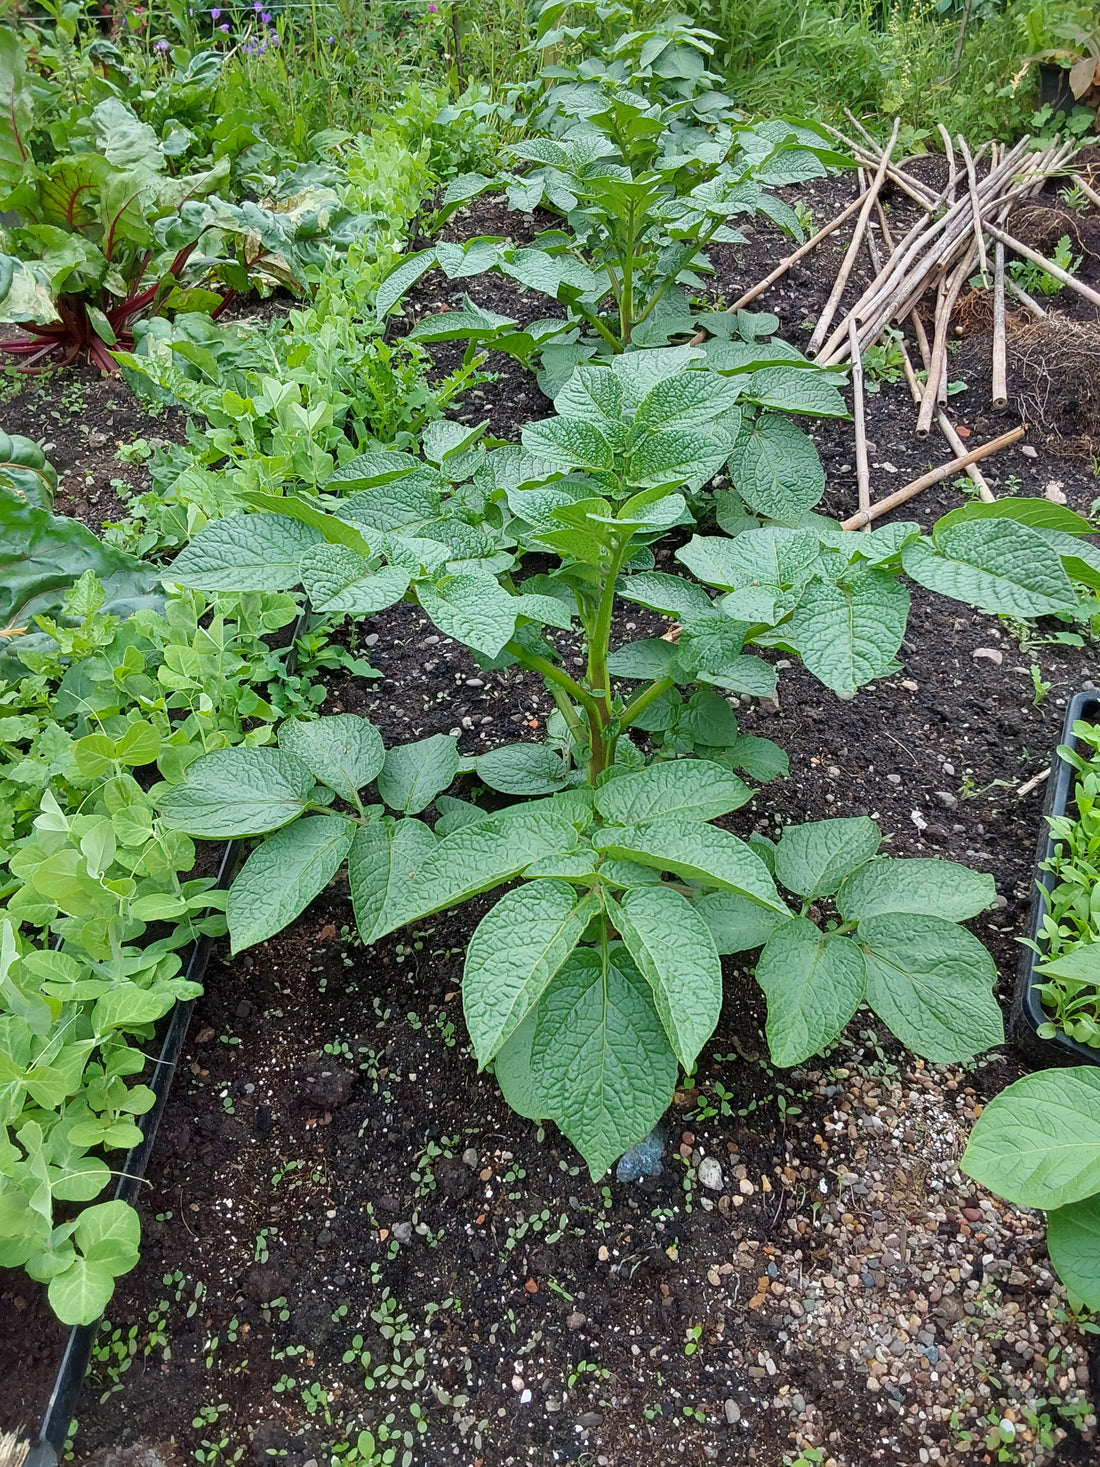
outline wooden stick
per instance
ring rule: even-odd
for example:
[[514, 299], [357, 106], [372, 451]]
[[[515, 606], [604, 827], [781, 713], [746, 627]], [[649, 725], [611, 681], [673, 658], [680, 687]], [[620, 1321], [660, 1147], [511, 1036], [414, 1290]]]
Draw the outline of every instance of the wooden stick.
[[1100, 294], [1053, 262], [1016, 239], [995, 225], [987, 222], [986, 229], [994, 238], [1024, 258], [1041, 267], [1044, 271], [1071, 288], [1095, 305], [1100, 306]]
[[1008, 291], [1015, 296], [1036, 319], [1049, 319], [1049, 313], [1042, 307], [1010, 277], [1006, 275], [1005, 284]]
[[954, 203], [956, 198], [957, 178], [957, 170], [953, 145], [950, 133], [943, 123], [939, 121], [937, 128], [944, 143], [945, 155], [949, 169], [950, 202]]
[[[914, 226], [887, 263], [879, 278], [871, 284], [850, 312], [861, 322], [874, 323], [871, 336], [877, 335], [886, 321], [906, 314], [926, 286], [929, 271], [951, 255], [957, 242], [972, 229], [969, 220], [971, 205], [968, 196], [934, 221]], [[987, 207], [1004, 205], [1007, 196], [999, 196], [998, 186], [1011, 174], [1021, 147], [1017, 145], [978, 186], [979, 196]], [[818, 359], [823, 364], [831, 364], [843, 357], [847, 349], [847, 321], [845, 317], [820, 352]], [[926, 281], [920, 290], [914, 291], [914, 284], [922, 280]], [[1019, 192], [1022, 186], [1014, 186], [1010, 193]], [[867, 334], [861, 331], [861, 341]]]
[[945, 283], [937, 307], [936, 324], [927, 378], [916, 430], [918, 437], [926, 437], [929, 432], [941, 388], [946, 382], [946, 347], [950, 318], [963, 283], [971, 267], [976, 250], [972, 244], [964, 259]]
[[1005, 293], [1005, 260], [1003, 243], [997, 240], [995, 247], [992, 359], [992, 402], [995, 409], [1002, 412], [1007, 406], [1007, 371]]
[[[831, 234], [861, 206], [866, 196], [865, 190], [827, 224], [789, 256], [783, 258], [775, 269], [759, 283], [743, 294], [727, 310], [732, 313], [741, 309], [755, 299], [773, 284], [799, 260], [812, 251], [820, 242]], [[706, 337], [704, 332], [690, 344], [698, 344]]]
[[865, 417], [864, 385], [862, 359], [857, 324], [853, 320], [850, 324], [851, 346], [851, 369], [857, 474], [857, 484], [859, 512], [867, 517], [860, 524], [865, 533], [870, 531], [870, 479]]
[[1098, 207], [1100, 207], [1100, 194], [1079, 174], [1071, 175], [1073, 184], [1088, 198]]
[[963, 155], [967, 173], [969, 191], [973, 216], [973, 224], [983, 278], [988, 278], [989, 267], [981, 219], [981, 212], [979, 204], [975, 160], [964, 138], [960, 133], [958, 141]]
[[[837, 138], [860, 160], [874, 167], [880, 161], [882, 149], [871, 135], [849, 110], [845, 109], [848, 118], [866, 140], [867, 146], [856, 143], [827, 123], [822, 125]], [[887, 171], [887, 177], [927, 211], [936, 205], [934, 192], [898, 165], [891, 165]]]
[[812, 358], [816, 355], [832, 321], [859, 252], [874, 202], [881, 188], [890, 156], [895, 145], [900, 125], [900, 117], [897, 117], [887, 146], [865, 199], [853, 230], [852, 238], [831, 291], [806, 349], [806, 354]]
[[840, 523], [843, 530], [854, 530], [862, 528], [865, 523], [877, 518], [916, 496], [925, 489], [978, 461], [1018, 441], [1026, 433], [1026, 427], [1022, 425], [935, 469], [870, 506], [867, 511], [862, 511]]
[[[899, 338], [903, 368], [913, 403], [919, 405], [922, 399], [922, 388], [916, 377], [905, 339], [902, 333]], [[947, 442], [957, 456], [965, 456], [967, 450], [943, 408], [936, 413], [936, 423]], [[975, 485], [981, 500], [990, 503], [995, 502], [995, 496], [990, 485], [976, 464], [972, 463], [966, 469], [967, 475]], [[909, 317], [914, 329], [923, 363], [927, 366], [931, 354], [926, 332], [919, 315], [915, 308]], [[885, 245], [889, 249], [893, 248], [890, 230], [880, 203], [875, 201]]]
[[1019, 786], [1016, 792], [1019, 799], [1030, 793], [1049, 778], [1051, 771], [1050, 767], [1047, 767], [1029, 780]]

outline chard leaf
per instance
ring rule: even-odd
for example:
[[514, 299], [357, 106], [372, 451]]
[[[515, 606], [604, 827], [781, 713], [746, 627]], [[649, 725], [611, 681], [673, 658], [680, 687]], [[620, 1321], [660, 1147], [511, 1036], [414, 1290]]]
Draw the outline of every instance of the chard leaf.
[[1002, 1197], [1021, 1206], [1053, 1210], [1082, 1202], [1100, 1192], [1100, 1070], [1086, 1066], [1040, 1072], [1016, 1081], [987, 1104], [974, 1127], [960, 1164], [965, 1173]]
[[882, 857], [873, 859], [846, 877], [837, 892], [836, 903], [840, 915], [846, 920], [858, 920], [888, 912], [928, 914], [959, 923], [973, 917], [991, 905], [997, 893], [992, 875], [973, 871], [961, 864], [935, 858], [898, 859]]
[[281, 827], [303, 812], [315, 781], [312, 771], [299, 759], [280, 749], [242, 747], [218, 750], [197, 759], [189, 766], [184, 782], [161, 789], [157, 805], [162, 821], [171, 828], [208, 839], [221, 839], [263, 834]]
[[384, 765], [385, 752], [381, 736], [371, 721], [356, 715], [345, 714], [324, 716], [309, 722], [292, 719], [285, 721], [279, 731], [279, 746], [298, 758], [309, 767], [317, 781], [334, 790], [339, 797], [351, 804], [358, 804], [358, 792], [375, 778]]
[[376, 777], [379, 796], [387, 806], [406, 815], [417, 814], [426, 808], [457, 777], [459, 762], [457, 740], [454, 736], [438, 734], [411, 744], [393, 746], [386, 752], [384, 762]]
[[688, 815], [699, 821], [710, 820], [738, 808], [752, 798], [754, 791], [736, 776], [717, 764], [699, 759], [684, 759], [658, 763], [638, 772], [612, 779], [595, 791], [595, 808], [606, 821], [618, 825], [638, 825], [657, 816]]
[[318, 529], [281, 514], [232, 514], [212, 522], [194, 536], [165, 571], [162, 578], [167, 583], [205, 590], [265, 592], [283, 591], [297, 586], [301, 580], [300, 562], [305, 551], [324, 540]]
[[845, 694], [891, 671], [905, 631], [910, 605], [909, 593], [890, 573], [869, 567], [854, 569], [841, 584], [814, 578], [804, 591], [790, 623], [791, 633], [807, 669], [830, 689]]
[[775, 875], [779, 882], [789, 890], [812, 900], [835, 892], [845, 876], [871, 859], [877, 851], [882, 839], [882, 833], [874, 821], [865, 816], [820, 821], [785, 827], [776, 850]]
[[255, 848], [234, 880], [229, 893], [226, 914], [234, 954], [280, 932], [329, 884], [348, 854], [356, 828], [351, 822], [338, 816], [310, 816], [280, 830]]
[[861, 919], [856, 932], [867, 966], [867, 1003], [910, 1050], [939, 1064], [965, 1060], [1004, 1041], [1002, 1014], [992, 992], [997, 974], [993, 960], [979, 941], [963, 928], [938, 916], [887, 913]]
[[776, 928], [764, 946], [754, 975], [769, 1000], [766, 1035], [772, 1062], [785, 1067], [796, 1065], [821, 1052], [841, 1034], [863, 999], [866, 973], [864, 959], [857, 945], [845, 935], [821, 932], [813, 923], [799, 916]]
[[547, 1112], [583, 1155], [593, 1180], [599, 1179], [619, 1156], [646, 1136], [671, 1102], [677, 1065], [654, 1006], [651, 991], [623, 948], [614, 948], [604, 968], [599, 954], [590, 948], [576, 950], [555, 977], [539, 1005], [531, 1050], [531, 1064], [536, 1091], [545, 1099]]
[[552, 979], [578, 943], [590, 921], [601, 909], [600, 899], [591, 893], [578, 901], [576, 890], [562, 881], [536, 880], [504, 895], [479, 924], [469, 942], [463, 976], [463, 1011], [479, 1065], [482, 1069], [533, 1008]]
[[640, 886], [628, 891], [620, 907], [612, 907], [613, 920], [639, 970], [651, 987], [654, 1004], [677, 1059], [686, 1071], [690, 1071], [699, 1052], [716, 1027], [721, 1007], [722, 979], [720, 960], [707, 925], [687, 898], [665, 885]]
[[934, 545], [923, 539], [908, 543], [901, 549], [904, 572], [923, 587], [991, 613], [1027, 618], [1071, 610], [1077, 601], [1057, 549], [1049, 544], [1040, 533], [1010, 518], [960, 521], [937, 530]]

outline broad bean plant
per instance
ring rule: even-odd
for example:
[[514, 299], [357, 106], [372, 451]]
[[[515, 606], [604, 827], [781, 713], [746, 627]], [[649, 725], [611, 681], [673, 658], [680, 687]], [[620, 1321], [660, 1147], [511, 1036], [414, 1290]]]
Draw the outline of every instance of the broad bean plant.
[[[755, 973], [768, 999], [767, 1039], [776, 1064], [796, 1065], [832, 1042], [864, 1002], [915, 1051], [935, 1060], [962, 1060], [1002, 1038], [992, 960], [960, 923], [990, 904], [993, 882], [948, 862], [879, 857], [880, 830], [866, 817], [790, 827], [776, 845], [713, 824], [754, 797], [742, 774], [777, 772], [766, 740], [745, 746], [724, 695], [774, 693], [776, 672], [762, 650], [780, 647], [841, 695], [894, 671], [910, 602], [900, 575], [987, 610], [1030, 616], [1071, 608], [1087, 522], [1055, 506], [1001, 500], [996, 517], [955, 511], [925, 536], [914, 523], [854, 534], [812, 511], [824, 489], [812, 443], [801, 434], [795, 464], [758, 447], [760, 417], [775, 359], [744, 340], [733, 358], [676, 348], [630, 352], [575, 369], [555, 399], [556, 415], [524, 429], [522, 446], [485, 446], [478, 428], [436, 423], [425, 432], [425, 464], [409, 455], [373, 451], [343, 466], [317, 496], [253, 494], [254, 513], [227, 517], [199, 533], [165, 573], [174, 584], [216, 591], [230, 584], [273, 594], [300, 585], [325, 612], [372, 616], [405, 597], [488, 667], [518, 665], [542, 674], [558, 705], [545, 744], [519, 743], [465, 760], [447, 735], [386, 750], [371, 724], [349, 715], [283, 723], [276, 748], [222, 751], [194, 762], [181, 782], [154, 792], [162, 822], [196, 837], [263, 837], [232, 887], [226, 916], [235, 950], [271, 938], [347, 864], [358, 929], [368, 942], [497, 887], [509, 886], [470, 939], [463, 988], [467, 1025], [479, 1065], [492, 1065], [506, 1097], [521, 1114], [553, 1119], [580, 1149], [595, 1177], [649, 1130], [670, 1101], [678, 1067], [688, 1072], [719, 1019], [722, 954], [762, 949]], [[676, 619], [668, 632], [613, 648], [616, 596]], [[461, 775], [514, 801], [491, 810], [446, 793]], [[657, 570], [654, 547], [666, 542], [685, 573]], [[576, 629], [585, 653], [583, 674], [569, 672]], [[726, 467], [737, 488], [716, 492], [707, 486]], [[713, 514], [721, 534], [690, 533]], [[528, 554], [550, 568], [522, 574]]]

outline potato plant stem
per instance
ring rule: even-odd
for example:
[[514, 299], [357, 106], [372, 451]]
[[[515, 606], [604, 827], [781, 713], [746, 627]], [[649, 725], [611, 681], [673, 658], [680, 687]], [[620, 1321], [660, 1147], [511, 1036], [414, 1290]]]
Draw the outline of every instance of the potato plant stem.
[[661, 696], [675, 686], [675, 678], [666, 677], [656, 681], [642, 691], [626, 706], [619, 720], [621, 730], [630, 727], [641, 713]]

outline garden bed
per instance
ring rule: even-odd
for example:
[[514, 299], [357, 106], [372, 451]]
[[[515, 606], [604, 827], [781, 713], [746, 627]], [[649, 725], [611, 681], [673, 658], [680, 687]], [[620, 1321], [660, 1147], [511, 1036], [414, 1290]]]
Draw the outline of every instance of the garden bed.
[[[978, 1108], [1022, 1071], [1009, 1052], [987, 1056], [972, 1072], [917, 1063], [868, 1018], [823, 1061], [792, 1073], [769, 1071], [762, 1037], [763, 997], [735, 959], [727, 959], [723, 1017], [698, 1066], [699, 1086], [667, 1116], [661, 1175], [592, 1185], [570, 1146], [514, 1116], [467, 1052], [458, 996], [464, 943], [487, 902], [426, 921], [367, 950], [357, 943], [347, 895], [334, 887], [278, 938], [209, 968], [142, 1202], [145, 1242], [140, 1268], [120, 1282], [79, 1413], [76, 1457], [131, 1441], [174, 1442], [202, 1460], [305, 1463], [327, 1452], [353, 1461], [359, 1431], [410, 1436], [417, 1463], [744, 1461], [776, 1467], [805, 1444], [844, 1465], [964, 1460], [963, 1438], [1014, 1412], [1020, 1461], [1093, 1461], [1095, 1425], [1084, 1406], [1091, 1357], [1047, 1265], [1041, 1219], [981, 1196], [955, 1166]], [[944, 856], [994, 874], [1001, 903], [971, 925], [999, 963], [1006, 1008], [1030, 898], [1030, 865], [1042, 795], [1015, 796], [1056, 739], [1067, 697], [1090, 676], [1090, 652], [1037, 643], [1024, 652], [1000, 622], [915, 589], [902, 669], [850, 703], [836, 700], [798, 666], [780, 666], [778, 698], [739, 709], [742, 731], [772, 736], [791, 756], [791, 774], [725, 822], [741, 835], [780, 820], [874, 814], [896, 854]], [[517, 739], [543, 721], [551, 703], [538, 678], [479, 672], [463, 648], [439, 635], [416, 608], [403, 606], [361, 629], [381, 682], [333, 681], [325, 710], [368, 714], [389, 741], [459, 730], [464, 753]], [[175, 436], [173, 416], [144, 417], [121, 384], [90, 384], [78, 412], [69, 375], [31, 386], [4, 411], [7, 429], [26, 432], [50, 413], [72, 469], [57, 506], [96, 524], [117, 514], [104, 495], [120, 472], [107, 451], [94, 463], [82, 453], [93, 437]], [[18, 1354], [0, 1363], [0, 1428], [35, 1417], [25, 1366], [29, 1338], [40, 1392], [53, 1368], [36, 1290], [22, 1276], [0, 1275], [0, 1335]], [[947, 455], [915, 437], [905, 384], [885, 385], [867, 403], [874, 482], [886, 491]], [[1055, 457], [1044, 442], [1037, 458], [1012, 449], [986, 468], [994, 488], [1041, 496], [1055, 481], [1070, 507], [1086, 513], [1100, 489], [1088, 456]], [[461, 415], [509, 438], [547, 407], [528, 376], [497, 357], [498, 382], [469, 396]], [[793, 343], [820, 308], [842, 245], [829, 244], [761, 300]], [[988, 353], [972, 334], [951, 366], [969, 389], [951, 400], [952, 417], [983, 441], [1005, 424], [988, 409]], [[828, 474], [827, 512], [854, 509], [855, 475], [850, 423], [818, 421], [813, 432]], [[779, 235], [760, 227], [747, 248], [720, 247], [715, 290], [731, 298], [775, 262]], [[800, 190], [824, 220], [854, 194], [852, 179]], [[909, 507], [924, 525], [962, 499], [942, 484]], [[499, 282], [461, 282], [491, 309], [513, 309]], [[474, 205], [461, 231], [491, 233], [504, 223]], [[721, 1191], [699, 1184], [702, 1158], [719, 1163]], [[416, 309], [451, 303], [433, 276]], [[622, 640], [646, 614], [623, 608]], [[1066, 1437], [1043, 1447], [1044, 1419]]]

